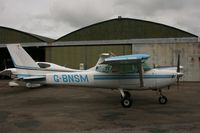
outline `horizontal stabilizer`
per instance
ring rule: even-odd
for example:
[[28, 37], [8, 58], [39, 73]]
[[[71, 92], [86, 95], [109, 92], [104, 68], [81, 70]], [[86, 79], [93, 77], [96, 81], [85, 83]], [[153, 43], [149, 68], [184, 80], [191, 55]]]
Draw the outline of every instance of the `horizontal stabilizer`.
[[29, 81], [41, 81], [46, 80], [46, 77], [44, 76], [27, 76], [29, 77], [24, 77], [20, 78], [20, 80]]
[[1, 70], [0, 75], [9, 76], [9, 78], [12, 73], [12, 71], [8, 69], [6, 69], [2, 71]]

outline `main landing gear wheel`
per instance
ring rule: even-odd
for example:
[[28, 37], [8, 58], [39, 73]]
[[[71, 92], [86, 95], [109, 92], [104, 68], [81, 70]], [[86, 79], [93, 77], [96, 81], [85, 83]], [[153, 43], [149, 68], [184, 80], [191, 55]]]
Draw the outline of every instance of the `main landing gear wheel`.
[[127, 108], [131, 107], [132, 103], [131, 94], [127, 91], [123, 91], [123, 89], [119, 89], [121, 94], [121, 105], [126, 108]]
[[125, 97], [121, 99], [121, 103], [123, 107], [127, 108], [131, 107], [132, 103], [132, 101], [130, 97]]
[[169, 101], [168, 100], [166, 96], [160, 96], [159, 99], [158, 99], [160, 104], [165, 104]]

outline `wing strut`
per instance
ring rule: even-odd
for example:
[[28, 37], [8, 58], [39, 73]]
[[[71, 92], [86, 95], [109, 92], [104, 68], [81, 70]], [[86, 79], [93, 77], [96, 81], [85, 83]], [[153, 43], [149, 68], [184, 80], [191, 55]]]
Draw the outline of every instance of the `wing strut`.
[[140, 83], [140, 87], [144, 87], [143, 76], [143, 71], [142, 60], [138, 60], [138, 65], [139, 73]]

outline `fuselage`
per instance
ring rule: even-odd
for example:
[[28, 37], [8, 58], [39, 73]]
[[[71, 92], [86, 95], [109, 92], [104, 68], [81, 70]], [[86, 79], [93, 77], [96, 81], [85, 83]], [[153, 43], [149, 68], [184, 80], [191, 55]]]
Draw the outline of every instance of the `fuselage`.
[[14, 70], [13, 68], [13, 73], [17, 78], [32, 76], [44, 76], [45, 80], [38, 81], [32, 82], [33, 84], [37, 82], [37, 83], [44, 84], [63, 84], [67, 85], [84, 86], [88, 87], [107, 88], [112, 89], [123, 88], [129, 90], [137, 90], [152, 89], [156, 89], [165, 87], [175, 83], [176, 81], [177, 72], [174, 70], [157, 69], [153, 69], [143, 72], [143, 76], [144, 86], [140, 87], [139, 73], [107, 73], [99, 72], [95, 70], [87, 70], [74, 72], [60, 71], [55, 72], [55, 71], [42, 70], [42, 69], [38, 70], [34, 70], [20, 69], [15, 68]]
[[151, 69], [153, 70], [146, 71], [143, 75], [144, 87], [141, 88], [140, 85], [139, 74], [137, 73], [129, 73], [125, 74], [115, 73], [103, 73], [95, 71], [88, 71], [69, 73], [55, 73], [47, 74], [46, 77], [46, 83], [49, 84], [64, 84], [71, 85], [86, 86], [90, 87], [111, 88], [113, 89], [118, 88], [122, 88], [130, 90], [132, 90], [139, 89], [137, 90], [146, 89], [155, 89], [165, 87], [170, 85], [176, 82], [176, 73], [175, 71], [167, 70], [163, 70]]

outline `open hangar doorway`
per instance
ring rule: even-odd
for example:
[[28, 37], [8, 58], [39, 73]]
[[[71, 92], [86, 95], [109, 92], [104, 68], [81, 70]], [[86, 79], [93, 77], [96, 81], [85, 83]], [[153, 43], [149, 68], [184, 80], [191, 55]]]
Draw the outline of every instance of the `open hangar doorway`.
[[[13, 68], [14, 66], [14, 64], [13, 63], [10, 55], [7, 48], [0, 48], [0, 71], [1, 71], [7, 68]], [[36, 62], [39, 61], [45, 61], [45, 47], [23, 47], [26, 51]], [[6, 77], [1, 75], [0, 76], [1, 79]]]

